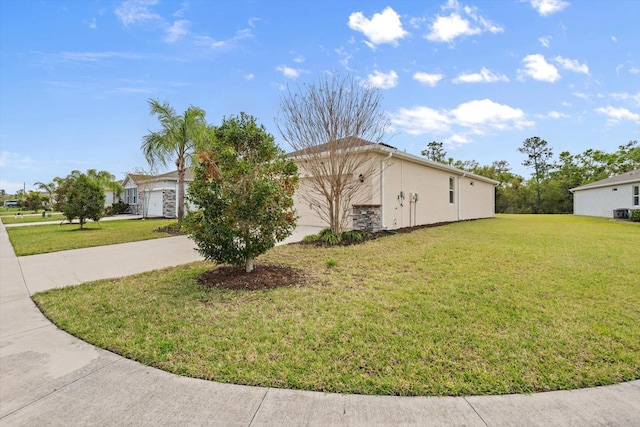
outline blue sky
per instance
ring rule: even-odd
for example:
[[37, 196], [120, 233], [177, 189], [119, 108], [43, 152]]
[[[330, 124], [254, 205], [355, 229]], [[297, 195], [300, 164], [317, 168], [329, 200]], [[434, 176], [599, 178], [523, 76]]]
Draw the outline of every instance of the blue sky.
[[244, 112], [254, 115], [288, 152], [274, 124], [283, 88], [311, 82], [327, 71], [353, 72], [360, 80], [378, 85], [383, 94], [383, 107], [392, 121], [385, 142], [417, 156], [430, 140], [443, 141], [451, 158], [489, 164], [495, 160], [508, 160], [514, 172], [528, 177], [530, 172], [521, 165], [524, 156], [516, 151], [524, 139], [536, 135], [548, 141], [556, 156], [564, 150], [577, 154], [591, 148], [614, 152], [619, 145], [640, 137], [640, 1], [565, 1], [561, 0], [445, 1], [185, 1], [151, 0], [103, 1], [0, 1], [0, 187], [11, 194], [26, 184], [27, 192], [35, 181], [50, 182], [54, 176], [66, 176], [71, 170], [106, 169], [120, 178], [135, 168], [148, 168], [140, 149], [142, 137], [158, 127], [157, 120], [148, 114], [148, 98], [169, 102], [180, 114], [192, 104], [206, 110], [208, 123], [220, 124], [223, 117]]

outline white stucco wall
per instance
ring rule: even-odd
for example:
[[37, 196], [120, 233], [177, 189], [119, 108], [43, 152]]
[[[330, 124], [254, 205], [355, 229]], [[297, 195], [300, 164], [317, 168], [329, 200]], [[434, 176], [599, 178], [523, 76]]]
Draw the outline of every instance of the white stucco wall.
[[581, 215], [606, 217], [613, 218], [613, 209], [640, 209], [640, 206], [632, 204], [632, 190], [633, 186], [639, 186], [640, 182], [635, 183], [631, 183], [581, 190], [574, 192], [574, 214]]
[[[414, 225], [419, 225], [491, 217], [495, 215], [494, 185], [486, 182], [427, 166], [407, 160], [395, 158], [384, 172], [383, 225], [390, 229], [402, 228]], [[453, 203], [450, 202], [450, 178], [453, 178]], [[417, 193], [419, 199], [415, 202], [411, 199], [411, 195]], [[400, 197], [403, 192], [404, 200]]]
[[[380, 164], [387, 156], [378, 152], [373, 159], [373, 172], [365, 174], [362, 185], [364, 197], [353, 204], [382, 205], [382, 226], [388, 229], [396, 229], [410, 226], [491, 217], [495, 216], [495, 188], [493, 184], [446, 170], [441, 170], [431, 166], [404, 158], [393, 157]], [[300, 217], [298, 224], [303, 225], [327, 226], [325, 222], [320, 219], [303, 199], [301, 193], [309, 190], [306, 180], [302, 178], [295, 196], [295, 207]], [[454, 201], [450, 204], [449, 193], [449, 178], [454, 178]], [[417, 193], [418, 199], [415, 203], [410, 197]], [[304, 174], [304, 166], [299, 164], [299, 170]], [[405, 198], [400, 198], [401, 192]]]

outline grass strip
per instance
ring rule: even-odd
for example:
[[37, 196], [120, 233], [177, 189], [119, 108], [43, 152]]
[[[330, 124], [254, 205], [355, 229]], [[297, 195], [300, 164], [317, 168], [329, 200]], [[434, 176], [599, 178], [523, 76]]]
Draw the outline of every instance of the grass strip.
[[47, 213], [47, 216], [43, 217], [41, 214], [33, 215], [33, 214], [18, 216], [19, 217], [11, 216], [4, 216], [0, 217], [4, 225], [27, 223], [44, 222], [60, 222], [66, 219], [61, 213], [52, 213], [54, 214]]
[[130, 220], [106, 221], [97, 223], [91, 222], [85, 224], [83, 229], [80, 229], [78, 224], [50, 225], [38, 225], [23, 227], [12, 227], [6, 229], [17, 256], [21, 256], [83, 248], [168, 237], [166, 233], [154, 232], [155, 229], [169, 225], [173, 221], [166, 219], [150, 219], [144, 220], [136, 219]]

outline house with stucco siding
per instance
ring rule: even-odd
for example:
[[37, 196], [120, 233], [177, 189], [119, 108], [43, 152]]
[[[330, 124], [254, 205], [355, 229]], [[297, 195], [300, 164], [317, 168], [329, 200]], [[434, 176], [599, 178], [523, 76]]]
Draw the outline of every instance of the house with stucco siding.
[[628, 218], [630, 209], [640, 209], [640, 169], [636, 169], [631, 171], [575, 188], [569, 190], [574, 194], [574, 214], [579, 215], [596, 216], [614, 218]]
[[[497, 181], [400, 151], [393, 147], [385, 144], [375, 144], [362, 140], [363, 145], [367, 144], [371, 165], [366, 166], [369, 176], [356, 170], [352, 178], [353, 184], [362, 186], [361, 197], [352, 205], [353, 221], [349, 228], [376, 231], [382, 229], [395, 229], [419, 225], [495, 217], [495, 188]], [[328, 225], [319, 212], [326, 206], [310, 204], [303, 194], [314, 189], [308, 167], [305, 167], [305, 162], [318, 160], [318, 155], [310, 156], [302, 150], [288, 154], [298, 165], [300, 177], [298, 190], [295, 195], [295, 206], [299, 216], [298, 225], [324, 226]]]
[[[123, 182], [123, 188], [122, 201], [129, 205], [129, 213], [140, 215], [147, 217], [156, 217], [177, 218], [178, 182], [178, 175], [177, 170], [163, 174], [157, 175], [127, 174]], [[187, 169], [185, 176], [185, 193], [189, 183], [193, 181], [193, 170]]]

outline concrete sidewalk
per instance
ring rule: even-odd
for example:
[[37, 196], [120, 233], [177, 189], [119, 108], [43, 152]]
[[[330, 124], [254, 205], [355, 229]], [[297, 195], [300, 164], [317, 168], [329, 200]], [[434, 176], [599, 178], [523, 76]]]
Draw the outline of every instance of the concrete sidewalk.
[[[200, 259], [191, 241], [183, 237], [172, 237], [148, 241], [16, 258], [4, 227], [0, 226], [0, 426], [55, 426], [84, 425], [116, 426], [175, 425], [265, 426], [298, 425], [339, 426], [403, 425], [484, 426], [534, 425], [545, 426], [625, 426], [640, 425], [640, 381], [582, 390], [553, 392], [530, 395], [460, 397], [394, 397], [327, 394], [224, 384], [181, 377], [148, 367], [85, 343], [60, 330], [45, 319], [30, 299], [31, 294], [40, 290], [102, 278], [137, 273]], [[298, 239], [318, 229], [300, 229], [289, 241]]]

